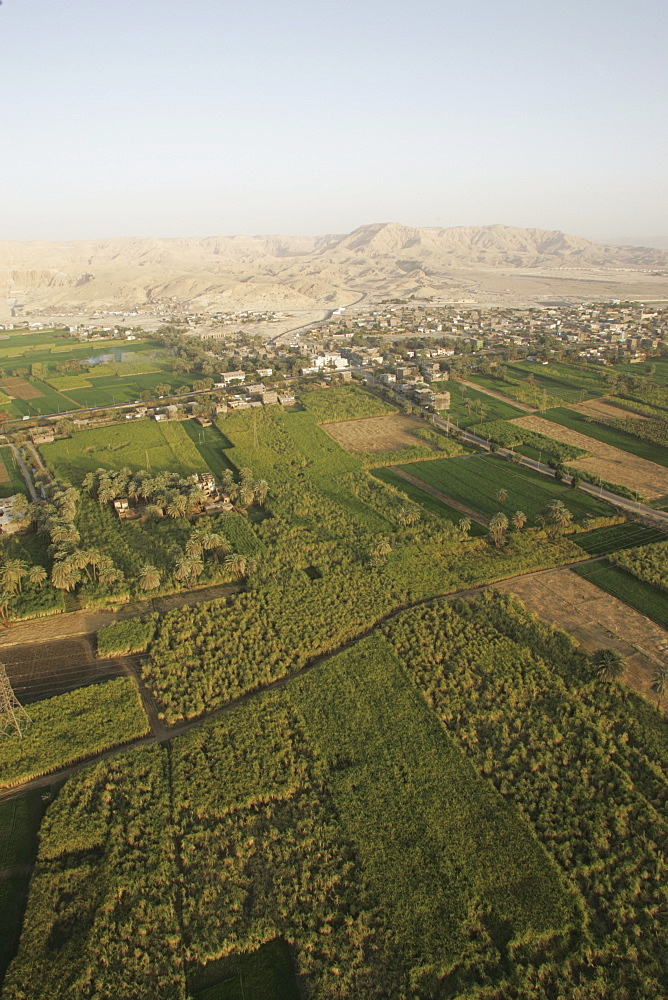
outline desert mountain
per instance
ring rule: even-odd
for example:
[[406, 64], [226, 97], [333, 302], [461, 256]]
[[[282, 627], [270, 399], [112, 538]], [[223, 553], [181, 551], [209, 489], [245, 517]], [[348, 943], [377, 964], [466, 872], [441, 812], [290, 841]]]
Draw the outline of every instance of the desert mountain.
[[600, 244], [560, 232], [502, 226], [439, 228], [415, 228], [393, 223], [365, 225], [348, 234], [318, 237], [228, 236], [201, 238], [122, 238], [61, 243], [0, 241], [0, 318], [13, 314], [86, 313], [96, 310], [159, 311], [177, 307], [205, 313], [243, 309], [307, 310], [337, 307], [363, 297], [370, 301], [397, 295], [430, 295], [445, 299], [519, 304], [549, 298], [668, 298], [668, 251]]

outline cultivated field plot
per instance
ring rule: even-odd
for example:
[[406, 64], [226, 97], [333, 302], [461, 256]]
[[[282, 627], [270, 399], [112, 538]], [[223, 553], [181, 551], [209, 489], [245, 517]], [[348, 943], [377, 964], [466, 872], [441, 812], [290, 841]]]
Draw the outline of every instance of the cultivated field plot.
[[588, 473], [619, 484], [638, 492], [649, 500], [668, 494], [668, 469], [635, 455], [544, 418], [533, 415], [529, 415], [511, 420], [511, 423], [554, 438], [559, 441], [579, 447], [591, 452], [592, 456], [575, 460], [569, 464], [585, 473]]
[[89, 635], [52, 642], [13, 646], [2, 650], [1, 657], [7, 668], [7, 672], [17, 697], [25, 704], [31, 703], [121, 675], [123, 671], [121, 663], [117, 660], [95, 660], [92, 639]]
[[440, 391], [449, 391], [451, 395], [450, 409], [446, 413], [450, 420], [457, 423], [461, 429], [475, 429], [475, 425], [485, 421], [498, 420], [509, 420], [515, 417], [521, 416], [527, 411], [521, 408], [500, 400], [490, 394], [477, 389], [460, 381], [432, 383], [433, 387]]
[[76, 484], [80, 483], [86, 473], [98, 468], [119, 469], [127, 467], [133, 471], [148, 469], [155, 473], [162, 471], [174, 472], [184, 476], [208, 470], [201, 455], [179, 422], [159, 423], [147, 419], [76, 432], [73, 436], [40, 446], [45, 461], [53, 471]]
[[598, 399], [580, 403], [572, 404], [567, 408], [585, 415], [597, 418], [603, 418], [604, 420], [625, 418], [630, 419], [646, 420], [647, 417], [621, 407], [616, 406], [602, 399]]
[[427, 444], [416, 436], [414, 432], [425, 427], [425, 423], [418, 418], [397, 414], [390, 414], [374, 417], [326, 423], [321, 424], [322, 428], [349, 452], [356, 453], [384, 453]]
[[603, 527], [571, 536], [573, 542], [593, 557], [652, 543], [665, 541], [667, 537], [665, 533], [655, 528], [650, 528], [632, 521]]
[[668, 466], [668, 449], [659, 445], [639, 439], [636, 435], [624, 431], [615, 427], [589, 419], [572, 408], [568, 407], [556, 407], [544, 413], [543, 417], [553, 423], [582, 434], [587, 438], [591, 438], [629, 454], [663, 466]]
[[[443, 502], [439, 498], [400, 476], [390, 468], [378, 468], [371, 471], [373, 476], [398, 490], [426, 510], [449, 523], [457, 524], [468, 514]], [[486, 534], [485, 528], [475, 520], [471, 520], [471, 526], [469, 532], [470, 536], [480, 536]]]
[[0, 380], [0, 389], [9, 396], [15, 398], [24, 400], [36, 398], [44, 395], [37, 386], [19, 377], [6, 377]]
[[496, 589], [515, 595], [532, 611], [548, 622], [570, 633], [589, 653], [601, 648], [614, 648], [626, 657], [629, 666], [623, 680], [643, 695], [655, 701], [656, 696], [651, 692], [652, 677], [658, 665], [665, 662], [668, 655], [668, 632], [637, 611], [571, 570], [557, 569], [533, 576], [519, 577], [496, 584]]
[[[472, 455], [414, 463], [403, 467], [408, 473], [443, 492], [447, 496], [489, 517], [501, 510], [510, 518], [518, 508], [532, 519], [554, 499], [561, 499], [577, 520], [588, 517], [609, 516], [612, 512], [610, 506], [597, 499], [573, 490], [541, 474], [491, 455]], [[498, 490], [505, 490], [508, 496], [501, 501], [497, 498]]]

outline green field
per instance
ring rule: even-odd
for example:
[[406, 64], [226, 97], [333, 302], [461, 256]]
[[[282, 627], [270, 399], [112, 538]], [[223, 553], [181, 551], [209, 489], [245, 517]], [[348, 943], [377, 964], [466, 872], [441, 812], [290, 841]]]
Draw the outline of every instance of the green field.
[[44, 460], [54, 473], [80, 485], [85, 474], [98, 468], [117, 470], [128, 467], [132, 472], [149, 468], [154, 474], [163, 471], [175, 472], [183, 477], [206, 470], [202, 457], [181, 423], [176, 421], [164, 422], [144, 419], [75, 432], [72, 437], [58, 440], [40, 447]]
[[599, 563], [588, 563], [573, 568], [576, 573], [630, 606], [634, 608], [663, 628], [668, 630], [668, 600], [665, 592], [638, 578], [620, 567], [611, 565], [607, 560]]
[[505, 363], [504, 368], [513, 377], [519, 379], [527, 379], [532, 375], [535, 385], [541, 390], [545, 389], [548, 394], [561, 398], [565, 402], [579, 402], [586, 399], [599, 397], [609, 392], [609, 386], [602, 369], [592, 366], [582, 368], [564, 363], [551, 361], [547, 366], [529, 362]]
[[21, 740], [16, 735], [0, 741], [0, 787], [11, 787], [43, 774], [47, 774], [83, 757], [91, 756], [109, 747], [124, 743], [148, 732], [148, 723], [135, 682], [131, 679], [123, 677], [86, 687], [29, 705], [29, 714], [32, 722]]
[[[526, 411], [497, 399], [488, 394], [466, 386], [457, 381], [439, 382], [433, 383], [433, 387], [440, 391], [451, 391], [451, 404], [447, 415], [451, 421], [456, 422], [460, 428], [465, 430], [474, 429], [481, 421], [508, 420], [526, 415]], [[470, 409], [466, 404], [467, 398], [470, 403]]]
[[543, 418], [647, 460], [668, 467], [668, 449], [660, 446], [642, 441], [634, 436], [623, 431], [594, 422], [589, 422], [585, 416], [576, 411], [560, 407], [550, 409], [541, 415]]
[[20, 493], [28, 496], [27, 486], [19, 468], [10, 447], [5, 445], [0, 447], [0, 456], [9, 477], [9, 481], [4, 483], [0, 483], [0, 497], [5, 497]]
[[592, 556], [598, 556], [629, 548], [666, 540], [666, 534], [657, 529], [649, 528], [634, 522], [628, 522], [621, 524], [602, 527], [588, 532], [572, 535], [572, 541]]
[[41, 796], [46, 791], [42, 789], [21, 795], [0, 804], [0, 989], [9, 962], [17, 949], [32, 867], [37, 850], [37, 834], [44, 808]]
[[404, 945], [426, 963], [445, 970], [465, 945], [462, 924], [471, 904], [493, 905], [502, 921], [517, 935], [532, 929], [540, 934], [561, 927], [572, 916], [563, 883], [541, 848], [532, 839], [515, 812], [478, 775], [449, 738], [405, 675], [389, 645], [379, 636], [362, 641], [290, 686], [290, 697], [302, 714], [305, 727], [328, 766], [336, 806], [347, 834], [355, 841], [362, 865], [385, 914]]
[[225, 450], [232, 447], [231, 443], [216, 425], [203, 427], [194, 420], [183, 421], [181, 425], [208, 467], [218, 481], [226, 469], [234, 469], [233, 465], [228, 459]]
[[[404, 467], [407, 472], [455, 500], [486, 516], [492, 516], [500, 510], [510, 518], [517, 509], [521, 510], [532, 519], [554, 499], [561, 499], [577, 520], [588, 517], [609, 516], [612, 509], [604, 502], [569, 488], [542, 474], [491, 455], [472, 455], [464, 457], [414, 463]], [[499, 501], [496, 494], [501, 488], [508, 492], [507, 500]]]
[[[403, 493], [426, 510], [438, 517], [450, 523], [457, 525], [464, 515], [418, 487], [392, 472], [390, 468], [379, 468], [372, 471], [373, 476]], [[469, 532], [470, 536], [480, 536], [486, 534], [485, 528], [477, 522], [471, 520], [471, 527]]]

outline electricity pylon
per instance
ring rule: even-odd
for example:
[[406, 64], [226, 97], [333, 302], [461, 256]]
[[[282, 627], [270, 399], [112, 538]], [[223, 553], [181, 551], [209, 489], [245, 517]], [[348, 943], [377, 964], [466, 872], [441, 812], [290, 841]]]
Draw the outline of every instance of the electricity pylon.
[[0, 736], [10, 736], [17, 733], [20, 739], [22, 737], [32, 721], [26, 711], [16, 697], [6, 672], [5, 664], [0, 663]]

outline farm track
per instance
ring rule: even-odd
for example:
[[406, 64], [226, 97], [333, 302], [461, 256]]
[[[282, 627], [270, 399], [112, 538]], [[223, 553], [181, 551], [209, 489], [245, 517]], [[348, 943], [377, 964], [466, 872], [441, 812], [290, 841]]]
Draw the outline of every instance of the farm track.
[[485, 527], [488, 526], [489, 520], [475, 511], [432, 486], [413, 476], [398, 466], [392, 466], [388, 469], [396, 475], [408, 482], [418, 487], [423, 491], [456, 510]]
[[556, 570], [568, 570], [585, 562], [592, 563], [602, 561], [606, 556], [597, 556], [592, 558], [539, 570], [535, 570], [472, 587], [419, 599], [397, 607], [380, 618], [367, 628], [333, 650], [314, 657], [301, 668], [229, 701], [211, 712], [168, 727], [159, 718], [156, 704], [151, 694], [141, 680], [138, 669], [140, 656], [125, 658], [125, 672], [137, 681], [151, 728], [150, 734], [132, 741], [77, 761], [72, 764], [7, 789], [0, 789], [0, 802], [8, 800], [27, 791], [49, 786], [101, 761], [115, 757], [137, 747], [164, 743], [225, 715], [264, 692], [281, 689], [294, 679], [301, 676], [353, 646], [402, 613], [416, 607], [433, 605], [445, 599], [449, 601], [478, 594], [491, 587], [517, 579], [526, 579], [552, 573]]

